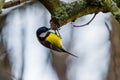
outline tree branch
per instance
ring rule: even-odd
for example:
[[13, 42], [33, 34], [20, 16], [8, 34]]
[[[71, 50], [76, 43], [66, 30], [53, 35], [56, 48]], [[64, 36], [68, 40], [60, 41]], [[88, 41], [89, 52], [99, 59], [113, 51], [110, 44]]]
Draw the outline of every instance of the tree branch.
[[[110, 12], [115, 16], [116, 20], [118, 20], [120, 23], [120, 8], [119, 10], [120, 4], [119, 5], [120, 1], [120, 0], [77, 0], [73, 2], [69, 3], [66, 3], [59, 0], [39, 0], [49, 11], [51, 14], [52, 19], [53, 19], [55, 20], [51, 20], [51, 28], [54, 29], [57, 27], [53, 24], [57, 24], [55, 23], [59, 24], [58, 28], [59, 27], [69, 22], [77, 19], [77, 18], [88, 14], [97, 13], [101, 11], [104, 12]], [[4, 4], [3, 9], [8, 8], [13, 6], [18, 5], [21, 3], [23, 3], [27, 1], [30, 1], [28, 0], [14, 0], [16, 1], [11, 1]]]
[[[82, 16], [85, 15], [93, 13], [97, 13], [101, 11], [106, 12], [108, 12], [108, 10], [105, 6], [100, 4], [100, 1], [96, 0], [78, 0], [71, 3], [66, 3], [59, 0], [39, 0], [49, 11], [51, 14], [51, 16], [54, 20], [55, 18], [57, 19], [57, 23], [61, 26], [69, 22], [77, 19], [77, 18]], [[54, 29], [55, 29], [55, 26], [52, 24], [56, 24], [56, 23], [52, 22], [51, 23], [51, 28]], [[91, 3], [93, 4], [90, 4]]]
[[[103, 5], [107, 5], [106, 6], [109, 10], [115, 17], [118, 22], [120, 23], [120, 10], [116, 3], [114, 1], [110, 0], [102, 0]], [[120, 1], [119, 0], [119, 2], [120, 2]]]
[[120, 0], [113, 0], [117, 5], [120, 9]]
[[4, 5], [5, 1], [6, 0], [0, 0], [0, 14], [2, 11], [2, 9]]

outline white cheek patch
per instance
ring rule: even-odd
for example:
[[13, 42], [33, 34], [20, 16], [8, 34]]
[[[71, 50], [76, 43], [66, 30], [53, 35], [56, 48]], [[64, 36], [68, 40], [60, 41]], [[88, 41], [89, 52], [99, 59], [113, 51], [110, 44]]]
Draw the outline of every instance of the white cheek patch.
[[41, 37], [45, 37], [47, 33], [47, 32], [43, 33], [42, 33], [38, 36]]

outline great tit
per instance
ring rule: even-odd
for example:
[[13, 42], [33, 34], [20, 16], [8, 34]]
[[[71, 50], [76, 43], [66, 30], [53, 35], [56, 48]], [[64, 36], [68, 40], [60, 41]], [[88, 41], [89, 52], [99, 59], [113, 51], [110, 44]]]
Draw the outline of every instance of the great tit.
[[77, 57], [77, 56], [68, 52], [62, 48], [62, 41], [60, 37], [56, 34], [52, 32], [48, 31], [50, 30], [50, 28], [44, 27], [40, 27], [36, 32], [37, 37], [40, 43], [44, 46], [51, 49], [56, 51], [59, 52], [64, 52], [69, 54], [75, 57]]

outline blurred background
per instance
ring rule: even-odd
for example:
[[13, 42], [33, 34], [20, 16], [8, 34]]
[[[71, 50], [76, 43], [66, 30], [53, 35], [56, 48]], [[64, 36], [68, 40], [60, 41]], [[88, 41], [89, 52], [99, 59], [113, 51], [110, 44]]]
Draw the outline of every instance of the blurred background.
[[[115, 21], [113, 16], [109, 13], [105, 13], [99, 12], [97, 15], [89, 25], [82, 27], [73, 27], [72, 23], [71, 22], [65, 25], [60, 29], [60, 33], [62, 37], [63, 45], [66, 50], [78, 56], [78, 58], [65, 54], [61, 53], [61, 54], [56, 53], [46, 48], [39, 43], [36, 36], [36, 31], [38, 28], [43, 26], [50, 27], [49, 20], [50, 22], [51, 17], [50, 13], [47, 10], [40, 2], [35, 0], [31, 2], [27, 2], [18, 6], [13, 7], [6, 9], [4, 9], [2, 13], [0, 15], [0, 80], [54, 80], [119, 80], [119, 58], [120, 49], [119, 40], [119, 27], [120, 25]], [[87, 15], [77, 19], [74, 23], [76, 25], [81, 25], [86, 23], [92, 18], [94, 14], [90, 14], [88, 15]], [[66, 2], [70, 2], [70, 0], [63, 0]], [[5, 2], [9, 1], [11, 0], [5, 0], [7, 1]]]

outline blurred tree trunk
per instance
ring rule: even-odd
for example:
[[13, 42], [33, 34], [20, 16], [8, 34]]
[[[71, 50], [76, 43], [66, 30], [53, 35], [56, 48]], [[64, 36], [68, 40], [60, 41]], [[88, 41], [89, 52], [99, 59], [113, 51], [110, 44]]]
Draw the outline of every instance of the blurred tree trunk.
[[[61, 55], [53, 55], [53, 59], [52, 64], [55, 70], [56, 71], [59, 78], [59, 80], [67, 80], [66, 73], [67, 66], [66, 63], [67, 56], [65, 55], [59, 56]], [[55, 54], [57, 53], [52, 53]]]
[[111, 52], [110, 67], [109, 68], [107, 80], [120, 80], [120, 24], [115, 20], [113, 16], [112, 16], [111, 20], [112, 26], [112, 30], [110, 38], [111, 42]]
[[0, 80], [10, 80], [12, 76], [11, 73], [11, 65], [10, 65], [8, 53], [4, 45], [3, 46], [3, 41], [1, 31], [5, 22], [6, 18], [6, 15], [2, 15], [1, 17], [0, 15]]
[[9, 61], [8, 57], [9, 58], [7, 53], [2, 43], [0, 43], [0, 80], [10, 80], [12, 76], [11, 75], [11, 70], [10, 72], [11, 69]]

